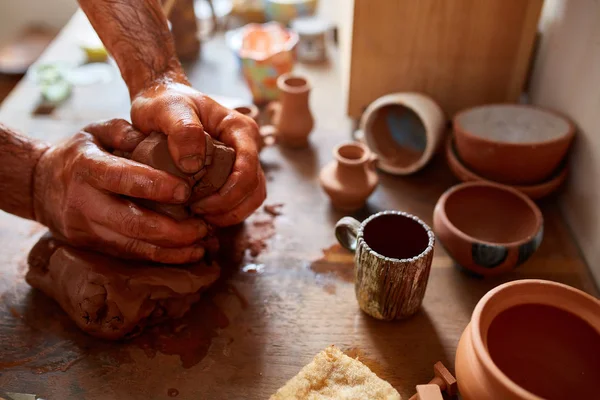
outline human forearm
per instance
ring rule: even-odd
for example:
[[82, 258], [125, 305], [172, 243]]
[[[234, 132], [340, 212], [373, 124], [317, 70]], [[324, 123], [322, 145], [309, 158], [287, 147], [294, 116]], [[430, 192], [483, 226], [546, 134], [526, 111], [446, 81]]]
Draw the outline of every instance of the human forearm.
[[115, 59], [119, 67], [121, 74], [127, 85], [132, 99], [143, 89], [153, 82], [165, 79], [183, 83], [188, 83], [186, 77], [176, 56], [174, 42], [167, 24], [167, 19], [158, 0], [77, 0], [109, 52]]
[[1, 162], [0, 171], [0, 209], [23, 218], [34, 219], [33, 204], [33, 179], [36, 165], [41, 156], [49, 146], [11, 130], [4, 125], [0, 123], [0, 158]]

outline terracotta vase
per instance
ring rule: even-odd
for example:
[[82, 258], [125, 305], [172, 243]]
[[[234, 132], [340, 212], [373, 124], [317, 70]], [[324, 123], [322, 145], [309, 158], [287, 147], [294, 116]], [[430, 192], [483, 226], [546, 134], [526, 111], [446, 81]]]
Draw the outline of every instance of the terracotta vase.
[[384, 211], [371, 216], [361, 223], [351, 217], [344, 217], [336, 224], [335, 233], [340, 244], [349, 250], [355, 252], [355, 292], [359, 306], [366, 313], [378, 319], [385, 320], [403, 319], [413, 315], [421, 306], [427, 284], [434, 252], [435, 236], [428, 226], [417, 217], [400, 211]]
[[575, 135], [574, 125], [567, 119], [560, 115], [545, 109], [533, 106], [517, 104], [494, 104], [471, 108], [458, 113], [453, 120], [456, 148], [460, 157], [469, 169], [487, 179], [506, 184], [526, 185], [537, 184], [549, 179], [564, 159]]
[[511, 270], [525, 262], [538, 248], [543, 238], [543, 218], [540, 210], [527, 196], [509, 187], [491, 183], [471, 182], [457, 185], [446, 191], [439, 199], [434, 210], [434, 231], [445, 248], [458, 264], [475, 274], [482, 276], [497, 275]]
[[375, 170], [372, 154], [364, 145], [357, 143], [346, 143], [338, 146], [334, 149], [333, 154], [335, 159], [324, 167], [320, 173], [320, 183], [323, 189], [330, 198], [334, 207], [341, 210], [349, 212], [355, 211], [363, 207], [367, 199], [374, 191], [379, 181], [378, 176]]
[[507, 283], [494, 288], [483, 297], [476, 306], [471, 319], [458, 344], [455, 367], [459, 390], [464, 400], [491, 400], [592, 399], [598, 398], [598, 383], [600, 379], [600, 300], [567, 285], [541, 280], [521, 280]]
[[309, 102], [310, 84], [306, 78], [289, 74], [284, 74], [278, 78], [277, 85], [280, 91], [280, 100], [269, 104], [267, 110], [270, 122], [275, 127], [276, 133], [276, 138], [278, 143], [290, 147], [304, 147], [308, 146], [308, 138], [314, 126], [314, 120], [309, 107]]
[[360, 123], [361, 136], [367, 145], [379, 158], [378, 167], [386, 172], [399, 175], [405, 175], [413, 173], [424, 167], [430, 160], [443, 142], [443, 137], [446, 121], [443, 111], [435, 101], [426, 95], [418, 93], [395, 93], [382, 96], [369, 105], [363, 114]]

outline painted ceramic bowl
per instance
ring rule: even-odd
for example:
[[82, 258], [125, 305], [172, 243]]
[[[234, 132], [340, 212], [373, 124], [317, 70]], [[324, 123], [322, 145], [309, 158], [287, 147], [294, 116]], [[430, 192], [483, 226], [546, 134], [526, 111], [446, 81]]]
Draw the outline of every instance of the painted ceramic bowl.
[[461, 158], [471, 170], [494, 181], [507, 184], [535, 184], [548, 179], [565, 157], [574, 136], [574, 126], [569, 120], [555, 113], [538, 107], [514, 104], [498, 104], [475, 107], [462, 111], [455, 116], [453, 122], [457, 151]]
[[[563, 184], [567, 177], [568, 171], [566, 159], [554, 172], [547, 180], [536, 184], [526, 185], [507, 185], [519, 191], [534, 200], [540, 199], [553, 193]], [[473, 181], [480, 182], [486, 182], [495, 183], [491, 180], [483, 177], [474, 172], [467, 167], [458, 155], [455, 147], [454, 138], [450, 135], [447, 140], [446, 149], [447, 162], [454, 175], [463, 182], [469, 182]]]
[[496, 287], [483, 296], [476, 306], [469, 324], [464, 331], [457, 347], [455, 369], [460, 393], [464, 400], [496, 400], [589, 399], [598, 398], [598, 384], [600, 377], [600, 301], [586, 293], [566, 285], [545, 280], [517, 280]]
[[294, 19], [298, 17], [314, 15], [317, 8], [318, 2], [317, 0], [265, 0], [265, 13], [268, 19], [282, 23], [287, 25]]
[[439, 199], [434, 210], [434, 231], [447, 251], [459, 265], [479, 276], [497, 275], [509, 271], [528, 260], [540, 245], [543, 235], [543, 217], [538, 207], [528, 197], [512, 188], [494, 183], [472, 182], [457, 185], [446, 191]]
[[298, 35], [275, 22], [264, 24], [247, 24], [242, 31], [242, 41], [239, 53], [244, 77], [251, 91], [254, 103], [261, 104], [278, 99], [280, 93], [277, 84], [278, 77], [292, 71], [295, 61], [294, 49], [298, 42]]

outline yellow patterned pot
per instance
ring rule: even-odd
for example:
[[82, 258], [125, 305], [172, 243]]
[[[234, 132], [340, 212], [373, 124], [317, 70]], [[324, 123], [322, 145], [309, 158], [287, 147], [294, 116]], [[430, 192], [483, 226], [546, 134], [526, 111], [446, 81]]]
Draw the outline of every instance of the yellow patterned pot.
[[318, 0], [265, 0], [265, 14], [269, 20], [276, 21], [286, 25], [290, 23], [290, 21], [298, 17], [314, 15], [317, 8]]

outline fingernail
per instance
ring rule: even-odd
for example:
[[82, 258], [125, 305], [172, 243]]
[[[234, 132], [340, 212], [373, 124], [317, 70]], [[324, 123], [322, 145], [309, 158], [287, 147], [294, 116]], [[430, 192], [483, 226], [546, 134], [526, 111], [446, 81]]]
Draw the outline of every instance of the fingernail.
[[201, 169], [203, 165], [202, 164], [202, 158], [196, 155], [193, 155], [191, 156], [184, 157], [180, 159], [180, 165], [184, 172], [193, 173], [194, 173]]
[[204, 246], [198, 246], [194, 248], [193, 253], [193, 257], [197, 259], [201, 259], [205, 254], [205, 250]]
[[183, 202], [187, 200], [190, 194], [190, 189], [188, 185], [184, 184], [179, 184], [175, 189], [174, 194], [174, 198], [176, 201]]
[[208, 229], [207, 225], [203, 222], [200, 222], [198, 228], [200, 238], [204, 238], [208, 233]]

